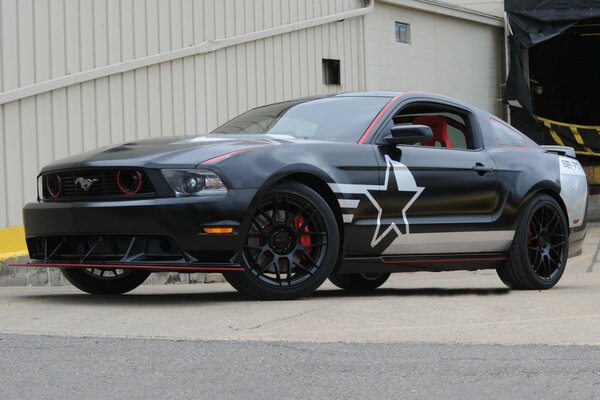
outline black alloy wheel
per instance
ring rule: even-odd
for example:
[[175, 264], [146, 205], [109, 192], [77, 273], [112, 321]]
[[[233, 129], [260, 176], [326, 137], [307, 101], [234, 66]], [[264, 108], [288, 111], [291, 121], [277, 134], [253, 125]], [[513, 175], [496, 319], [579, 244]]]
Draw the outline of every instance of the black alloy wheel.
[[150, 271], [126, 269], [107, 269], [93, 268], [81, 269], [71, 268], [73, 269], [64, 268], [61, 272], [69, 282], [79, 289], [90, 294], [105, 295], [116, 295], [125, 293], [134, 289], [143, 283], [150, 274]]
[[91, 268], [87, 268], [82, 270], [91, 275], [95, 278], [105, 280], [109, 280], [122, 277], [127, 274], [132, 272], [132, 270], [123, 269], [119, 268], [109, 269]]
[[230, 272], [225, 274], [226, 279], [239, 291], [250, 296], [263, 299], [291, 299], [301, 297], [311, 293], [325, 280], [335, 265], [339, 248], [339, 234], [334, 214], [324, 200], [313, 190], [296, 182], [289, 182], [277, 186], [267, 193], [255, 209], [246, 238], [246, 242], [241, 255], [246, 271], [242, 273]]
[[498, 274], [505, 284], [514, 289], [547, 289], [553, 287], [560, 279], [565, 269], [568, 255], [568, 228], [565, 214], [556, 200], [548, 195], [536, 195], [521, 213], [518, 224], [513, 244], [510, 250], [508, 265], [497, 269]]
[[566, 261], [566, 252], [567, 236], [563, 224], [560, 223], [560, 216], [557, 209], [547, 203], [537, 209], [530, 221], [527, 240], [529, 260], [536, 274], [543, 279], [550, 280], [559, 273]]

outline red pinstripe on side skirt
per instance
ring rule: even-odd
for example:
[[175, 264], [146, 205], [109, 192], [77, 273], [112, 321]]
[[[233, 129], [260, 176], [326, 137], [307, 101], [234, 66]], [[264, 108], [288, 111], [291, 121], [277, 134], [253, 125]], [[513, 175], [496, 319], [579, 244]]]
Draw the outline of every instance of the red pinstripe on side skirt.
[[27, 263], [23, 264], [9, 264], [9, 266], [32, 267], [42, 267], [85, 268], [134, 269], [166, 270], [181, 270], [204, 271], [244, 271], [245, 269], [241, 267], [221, 267], [199, 266], [178, 266], [144, 265], [114, 264], [86, 264], [64, 263]]
[[358, 144], [363, 144], [369, 136], [374, 128], [380, 120], [390, 107], [394, 104], [396, 100], [405, 94], [401, 94], [394, 97], [384, 106], [373, 120], [361, 137], [358, 142]]
[[475, 262], [482, 261], [504, 261], [509, 258], [503, 257], [476, 258], [465, 258], [443, 259], [427, 259], [405, 260], [386, 260], [382, 257], [380, 257], [380, 261], [385, 264], [394, 264], [417, 263], [423, 263], [446, 262], [467, 262], [471, 261]]

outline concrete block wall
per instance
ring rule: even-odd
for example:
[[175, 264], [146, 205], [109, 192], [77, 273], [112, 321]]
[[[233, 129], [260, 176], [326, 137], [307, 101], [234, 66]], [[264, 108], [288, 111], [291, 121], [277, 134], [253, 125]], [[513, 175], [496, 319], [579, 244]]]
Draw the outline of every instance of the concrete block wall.
[[[30, 260], [26, 257], [20, 257], [0, 262], [0, 287], [13, 286], [57, 286], [70, 285], [57, 268], [44, 268], [14, 267], [7, 265], [13, 263], [25, 263]], [[144, 284], [152, 284], [156, 285], [167, 284], [193, 284], [204, 283], [225, 282], [222, 274], [214, 273], [187, 273], [159, 272], [151, 274]]]

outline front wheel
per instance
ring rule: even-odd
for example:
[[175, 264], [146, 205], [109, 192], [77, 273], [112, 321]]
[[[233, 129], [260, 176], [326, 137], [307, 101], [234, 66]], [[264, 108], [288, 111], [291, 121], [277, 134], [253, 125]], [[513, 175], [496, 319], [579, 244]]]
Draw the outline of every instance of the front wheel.
[[343, 289], [352, 290], [373, 290], [381, 286], [387, 281], [391, 274], [389, 273], [373, 273], [351, 274], [334, 274], [329, 275], [329, 280], [336, 286]]
[[116, 295], [128, 292], [136, 288], [146, 280], [150, 272], [141, 270], [121, 269], [108, 269], [88, 268], [86, 269], [62, 269], [62, 273], [69, 282], [79, 289], [90, 294], [103, 295]]
[[318, 288], [327, 278], [336, 265], [339, 249], [339, 232], [335, 216], [325, 200], [309, 187], [296, 182], [285, 182], [274, 187], [268, 191], [255, 210], [247, 235], [246, 242], [241, 255], [245, 271], [224, 273], [225, 279], [240, 292], [253, 298], [272, 300], [294, 299], [308, 295]]
[[520, 289], [539, 290], [552, 288], [560, 279], [566, 267], [568, 252], [568, 227], [565, 215], [557, 201], [548, 195], [536, 195], [525, 207], [520, 215], [514, 240], [509, 253], [509, 261], [506, 266], [497, 268], [497, 272], [502, 281], [509, 287], [513, 289]]

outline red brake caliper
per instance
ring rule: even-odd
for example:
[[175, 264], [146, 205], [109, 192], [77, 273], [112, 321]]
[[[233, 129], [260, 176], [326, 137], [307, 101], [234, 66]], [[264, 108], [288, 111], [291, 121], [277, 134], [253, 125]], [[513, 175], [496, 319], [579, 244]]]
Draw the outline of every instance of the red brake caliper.
[[[311, 243], [311, 239], [310, 234], [306, 233], [302, 233], [299, 237], [299, 241], [302, 246], [309, 246]], [[296, 229], [298, 229], [304, 224], [305, 220], [303, 216], [302, 215], [298, 215], [297, 217], [296, 215], [294, 222]], [[303, 232], [309, 232], [309, 228], [308, 225], [303, 228]], [[307, 247], [306, 251], [309, 255], [312, 249]]]

